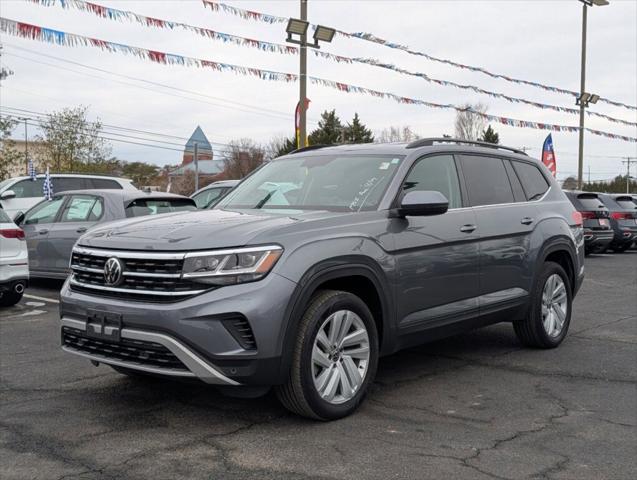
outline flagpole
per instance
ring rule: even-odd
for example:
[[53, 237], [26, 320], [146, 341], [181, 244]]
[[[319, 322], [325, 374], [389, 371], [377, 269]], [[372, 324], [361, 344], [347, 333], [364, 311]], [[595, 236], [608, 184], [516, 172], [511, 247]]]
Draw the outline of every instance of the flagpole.
[[28, 161], [28, 127], [27, 120], [25, 117], [24, 121], [25, 133], [25, 162], [27, 170], [27, 175], [29, 175], [28, 168], [29, 168]]

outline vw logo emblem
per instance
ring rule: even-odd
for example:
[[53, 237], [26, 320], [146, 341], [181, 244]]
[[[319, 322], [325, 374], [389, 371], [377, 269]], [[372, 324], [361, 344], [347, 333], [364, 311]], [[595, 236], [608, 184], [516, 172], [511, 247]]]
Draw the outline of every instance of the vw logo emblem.
[[114, 257], [110, 257], [106, 262], [104, 266], [104, 278], [105, 284], [110, 286], [114, 286], [119, 284], [122, 278], [122, 265], [119, 259]]

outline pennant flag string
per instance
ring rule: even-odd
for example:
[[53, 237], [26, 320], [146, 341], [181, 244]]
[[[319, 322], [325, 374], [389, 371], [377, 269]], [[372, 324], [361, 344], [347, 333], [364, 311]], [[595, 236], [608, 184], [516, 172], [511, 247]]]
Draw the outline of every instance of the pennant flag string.
[[[491, 72], [485, 68], [472, 66], [463, 64], [446, 59], [436, 57], [420, 51], [411, 50], [407, 46], [385, 40], [370, 33], [360, 32], [348, 33], [337, 29], [335, 33], [350, 38], [356, 38], [381, 45], [390, 48], [404, 51], [409, 54], [422, 57], [428, 60], [479, 73], [495, 78], [501, 79], [512, 83], [528, 85], [548, 91], [578, 97], [580, 96], [578, 92], [523, 79], [519, 79], [505, 75]], [[228, 5], [224, 3], [210, 0], [202, 0], [204, 7], [208, 7], [213, 11], [226, 13], [237, 16], [247, 20], [252, 20], [259, 21], [271, 24], [276, 23], [283, 23], [288, 21], [287, 17], [275, 16], [258, 12], [242, 9]], [[600, 97], [598, 101], [632, 110], [637, 110], [637, 106], [630, 105], [602, 97]], [[312, 25], [313, 29], [317, 26]]]
[[[252, 39], [195, 26], [141, 15], [134, 12], [121, 10], [103, 6], [82, 0], [60, 0], [59, 5], [66, 9], [73, 8], [84, 12], [88, 12], [103, 18], [117, 21], [128, 20], [150, 27], [174, 29], [178, 27], [216, 41], [229, 42], [240, 46], [254, 48], [264, 51], [285, 54], [298, 54], [298, 47]], [[368, 65], [393, 71], [400, 74], [420, 78], [428, 82], [447, 87], [452, 87], [471, 91], [507, 101], [511, 103], [519, 103], [529, 105], [541, 109], [546, 109], [579, 116], [579, 109], [546, 104], [483, 89], [473, 85], [458, 84], [450, 81], [433, 78], [424, 73], [405, 70], [394, 65], [367, 58], [354, 58], [333, 54], [315, 49], [311, 49], [315, 56], [341, 63], [356, 63]], [[614, 117], [586, 109], [586, 115], [602, 118], [614, 123], [637, 127], [637, 123]], [[56, 5], [56, 0], [27, 0], [33, 3], [46, 6]]]
[[[132, 55], [139, 58], [157, 63], [192, 67], [209, 68], [221, 72], [229, 72], [246, 76], [253, 76], [263, 80], [286, 82], [294, 82], [298, 80], [297, 74], [273, 71], [184, 56], [127, 45], [46, 28], [0, 17], [0, 31], [10, 35], [65, 46], [89, 46], [99, 48], [106, 51]], [[527, 128], [565, 132], [578, 132], [580, 127], [548, 124], [492, 115], [451, 104], [440, 104], [399, 95], [312, 76], [307, 76], [311, 83], [325, 87], [333, 88], [342, 92], [364, 94], [379, 98], [389, 99], [402, 104], [410, 104], [439, 109], [450, 109], [458, 111], [469, 111], [490, 121], [519, 128]], [[586, 128], [584, 129], [590, 133], [608, 138], [637, 143], [637, 138]]]

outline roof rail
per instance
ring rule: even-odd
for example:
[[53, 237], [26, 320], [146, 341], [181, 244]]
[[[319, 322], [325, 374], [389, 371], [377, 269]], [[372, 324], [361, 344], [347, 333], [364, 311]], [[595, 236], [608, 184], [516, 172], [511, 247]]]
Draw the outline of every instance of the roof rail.
[[335, 145], [327, 144], [315, 144], [317, 145], [312, 145], [293, 150], [293, 151], [289, 152], [289, 154], [294, 154], [303, 152], [308, 151], [320, 149], [322, 148], [334, 146]]
[[449, 138], [443, 137], [441, 138], [425, 138], [416, 140], [409, 143], [406, 147], [408, 149], [426, 146], [432, 146], [436, 143], [452, 143], [472, 145], [496, 149], [507, 150], [518, 154], [527, 155], [524, 151], [514, 148], [486, 142]]

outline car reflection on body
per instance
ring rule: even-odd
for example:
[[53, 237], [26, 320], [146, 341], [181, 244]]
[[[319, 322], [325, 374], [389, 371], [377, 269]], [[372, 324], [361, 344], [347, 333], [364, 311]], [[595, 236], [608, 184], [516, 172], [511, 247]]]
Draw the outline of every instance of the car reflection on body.
[[29, 268], [31, 277], [58, 278], [65, 278], [69, 272], [69, 262], [73, 246], [79, 237], [93, 226], [121, 219], [174, 212], [196, 210], [195, 201], [187, 197], [170, 193], [116, 190], [78, 190], [64, 192], [56, 195], [49, 201], [45, 200], [39, 203], [25, 213], [18, 213], [14, 220], [25, 232], [29, 254]]

